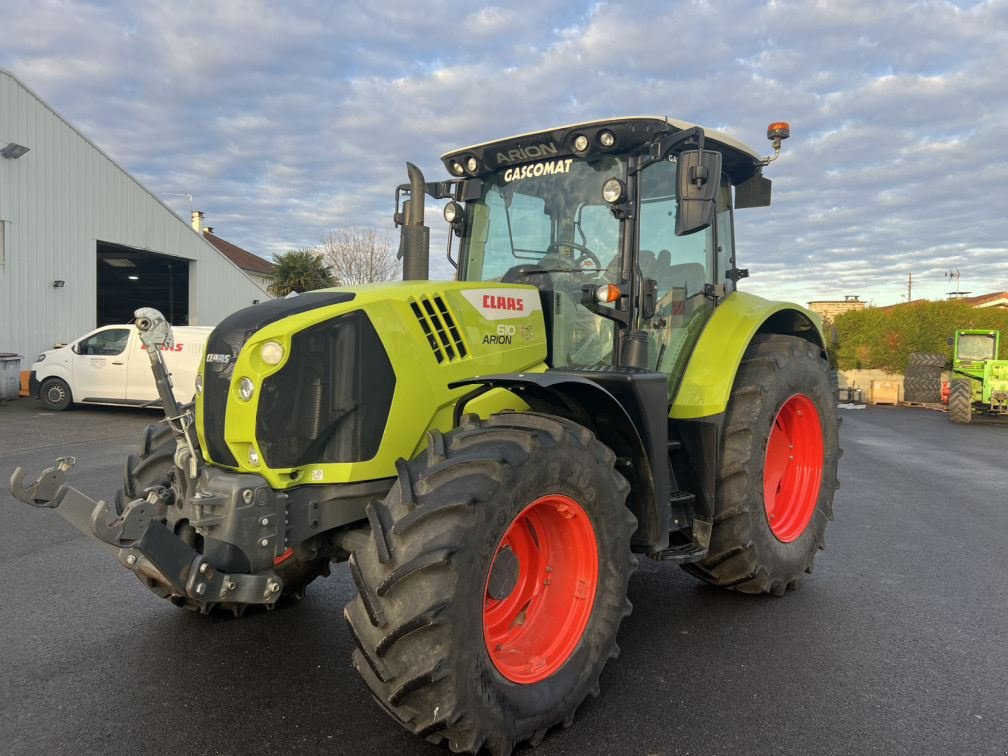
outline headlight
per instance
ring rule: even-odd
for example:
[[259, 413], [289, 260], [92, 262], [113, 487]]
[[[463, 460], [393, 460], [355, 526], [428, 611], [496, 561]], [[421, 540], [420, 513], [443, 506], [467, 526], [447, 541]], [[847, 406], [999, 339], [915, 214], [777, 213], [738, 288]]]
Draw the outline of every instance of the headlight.
[[244, 401], [249, 401], [255, 393], [255, 387], [251, 379], [244, 377], [239, 381], [239, 396]]
[[573, 144], [575, 152], [582, 153], [588, 150], [589, 144], [588, 138], [583, 134], [575, 137]]
[[463, 213], [461, 205], [454, 201], [450, 201], [444, 208], [443, 213], [444, 218], [449, 224], [453, 224], [457, 221], [461, 219]]
[[615, 204], [624, 198], [625, 194], [625, 186], [621, 179], [615, 178], [610, 178], [604, 182], [602, 190], [602, 196], [605, 201], [610, 204]]
[[197, 373], [195, 377], [194, 382], [195, 393], [200, 395], [203, 391], [203, 377], [201, 373]]
[[248, 454], [248, 458], [250, 465], [255, 466], [259, 466], [259, 456], [254, 448], [250, 447]]
[[46, 357], [46, 353], [42, 353], [37, 356], [37, 357], [35, 361], [38, 362], [44, 361]]
[[615, 137], [613, 133], [607, 130], [601, 132], [598, 137], [600, 145], [605, 148], [610, 148], [614, 146], [615, 142]]
[[277, 365], [282, 361], [284, 354], [284, 350], [282, 345], [275, 341], [266, 341], [260, 348], [260, 357], [267, 365]]

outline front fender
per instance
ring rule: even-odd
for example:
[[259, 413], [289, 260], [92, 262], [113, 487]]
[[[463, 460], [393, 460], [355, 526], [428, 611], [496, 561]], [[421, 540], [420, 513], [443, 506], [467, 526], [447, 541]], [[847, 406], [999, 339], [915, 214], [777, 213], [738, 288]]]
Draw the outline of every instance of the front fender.
[[73, 389], [72, 373], [68, 365], [57, 363], [48, 363], [44, 361], [33, 363], [32, 367], [39, 385], [49, 378], [59, 378], [65, 381]]
[[737, 371], [745, 352], [755, 335], [762, 333], [793, 335], [809, 340], [825, 351], [825, 341], [818, 316], [806, 309], [794, 304], [769, 300], [745, 292], [735, 291], [728, 295], [716, 309], [704, 328], [693, 351], [668, 415], [675, 419], [695, 419], [717, 415], [725, 411]]

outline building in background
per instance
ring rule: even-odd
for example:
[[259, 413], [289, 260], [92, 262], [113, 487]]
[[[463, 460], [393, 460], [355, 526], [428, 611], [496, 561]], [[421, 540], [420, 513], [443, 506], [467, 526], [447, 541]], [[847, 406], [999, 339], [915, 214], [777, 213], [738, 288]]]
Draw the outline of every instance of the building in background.
[[8, 71], [0, 70], [0, 352], [16, 352], [30, 362], [39, 352], [105, 324], [130, 321], [135, 308], [149, 305], [162, 311], [174, 324], [213, 325], [235, 310], [268, 297], [262, 278], [246, 271], [178, 216]]
[[824, 323], [831, 322], [839, 315], [853, 310], [860, 310], [865, 309], [867, 303], [859, 299], [859, 295], [845, 295], [844, 300], [825, 300], [808, 302], [808, 308], [822, 317]]
[[275, 265], [265, 259], [221, 238], [214, 234], [214, 228], [203, 224], [205, 214], [201, 211], [192, 211], [192, 227], [223, 254], [248, 275], [255, 280], [266, 290], [272, 284], [274, 275]]
[[967, 297], [962, 297], [961, 300], [966, 302], [975, 309], [991, 308], [1008, 309], [1008, 291], [1002, 291], [982, 295]]

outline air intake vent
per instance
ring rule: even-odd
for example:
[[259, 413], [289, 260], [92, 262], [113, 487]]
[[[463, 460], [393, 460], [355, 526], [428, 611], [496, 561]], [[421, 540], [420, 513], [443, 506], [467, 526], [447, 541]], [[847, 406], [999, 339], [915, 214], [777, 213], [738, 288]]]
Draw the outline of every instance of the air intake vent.
[[438, 363], [450, 362], [466, 358], [468, 354], [468, 350], [461, 336], [455, 321], [441, 296], [419, 298], [411, 302], [412, 309], [427, 338], [436, 359]]

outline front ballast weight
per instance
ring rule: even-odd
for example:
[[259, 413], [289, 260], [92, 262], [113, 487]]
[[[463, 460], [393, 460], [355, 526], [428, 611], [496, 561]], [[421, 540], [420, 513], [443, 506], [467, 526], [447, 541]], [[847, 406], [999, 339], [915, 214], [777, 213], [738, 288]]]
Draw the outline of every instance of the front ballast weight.
[[[206, 614], [218, 603], [237, 605], [260, 604], [272, 608], [283, 594], [284, 580], [269, 568], [254, 574], [236, 574], [215, 569], [209, 560], [182, 540], [163, 523], [168, 502], [163, 489], [153, 488], [145, 492], [145, 496], [128, 502], [120, 513], [114, 503], [92, 499], [64, 482], [64, 474], [71, 469], [76, 460], [66, 456], [48, 468], [32, 484], [24, 485], [24, 470], [18, 466], [11, 475], [10, 490], [17, 499], [34, 507], [55, 509], [62, 517], [83, 533], [94, 538], [125, 567], [134, 572], [143, 580], [156, 582], [165, 590]], [[244, 504], [263, 510], [259, 522], [283, 521], [269, 505], [269, 498], [246, 488], [240, 494]], [[262, 561], [270, 565], [275, 549], [275, 532], [258, 538], [257, 544], [265, 554]], [[224, 519], [212, 511], [211, 497], [199, 507], [204, 509], [201, 528]]]

